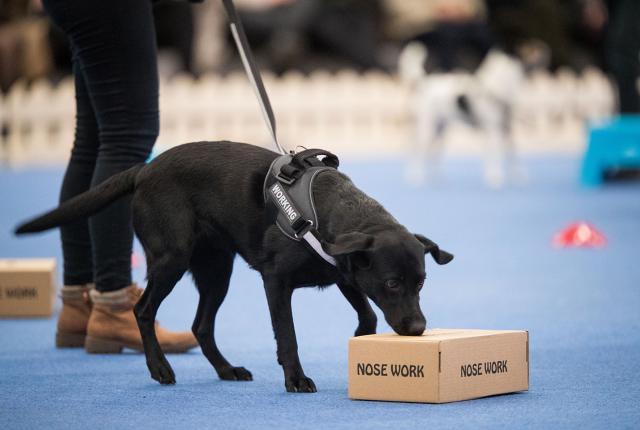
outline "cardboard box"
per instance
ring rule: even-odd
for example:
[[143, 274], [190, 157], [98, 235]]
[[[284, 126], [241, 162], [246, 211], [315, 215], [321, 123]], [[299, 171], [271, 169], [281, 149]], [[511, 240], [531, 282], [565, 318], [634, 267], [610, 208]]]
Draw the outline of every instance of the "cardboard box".
[[528, 331], [469, 330], [453, 329], [427, 329], [422, 336], [401, 336], [394, 334], [379, 334], [351, 338], [349, 342], [349, 398], [356, 399], [436, 403], [450, 402], [512, 392], [528, 390], [529, 380], [528, 351]]
[[23, 316], [48, 316], [52, 314], [55, 301], [56, 264], [55, 259], [0, 259], [0, 316], [8, 317]]

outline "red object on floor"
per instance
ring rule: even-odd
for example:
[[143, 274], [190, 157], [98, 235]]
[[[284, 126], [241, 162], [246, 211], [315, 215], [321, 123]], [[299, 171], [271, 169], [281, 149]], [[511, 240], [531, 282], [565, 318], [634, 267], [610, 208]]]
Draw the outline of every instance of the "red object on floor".
[[585, 222], [576, 222], [571, 224], [566, 228], [553, 236], [553, 245], [557, 247], [585, 247], [583, 248], [595, 247], [599, 248], [605, 246], [607, 241], [605, 236], [593, 226]]

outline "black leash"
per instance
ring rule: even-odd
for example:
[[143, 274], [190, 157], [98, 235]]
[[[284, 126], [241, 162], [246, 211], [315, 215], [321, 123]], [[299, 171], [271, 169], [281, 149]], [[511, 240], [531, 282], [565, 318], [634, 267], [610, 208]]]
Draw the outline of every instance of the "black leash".
[[[297, 154], [293, 152], [289, 153], [281, 146], [277, 139], [275, 117], [258, 68], [256, 64], [239, 16], [232, 0], [222, 0], [229, 19], [231, 32], [241, 57], [244, 69], [258, 99], [264, 118], [273, 140], [274, 145], [281, 154], [273, 163], [286, 159], [290, 162], [273, 176], [274, 183], [268, 184], [271, 173], [266, 175], [264, 187], [265, 199], [271, 201], [277, 209], [282, 220], [281, 229], [287, 225], [292, 231], [294, 239], [303, 241], [316, 254], [331, 265], [337, 266], [336, 260], [325, 252], [322, 246], [320, 235], [315, 224], [311, 219], [311, 213], [305, 214], [298, 206], [287, 190], [293, 191], [292, 185], [306, 175], [310, 174], [309, 168], [313, 167], [321, 169], [334, 169], [338, 167], [339, 162], [336, 156], [326, 151], [314, 149], [306, 150]], [[308, 187], [297, 192], [303, 197], [297, 201], [313, 208], [311, 185], [317, 171], [308, 177]], [[325, 156], [323, 160], [316, 159], [319, 156]]]
[[222, 0], [230, 22], [230, 28], [235, 42], [241, 57], [245, 71], [259, 101], [263, 116], [271, 134], [274, 145], [281, 154], [286, 154], [288, 153], [280, 144], [277, 139], [276, 130], [276, 123], [274, 114], [258, 68], [256, 64], [239, 16], [232, 0]]

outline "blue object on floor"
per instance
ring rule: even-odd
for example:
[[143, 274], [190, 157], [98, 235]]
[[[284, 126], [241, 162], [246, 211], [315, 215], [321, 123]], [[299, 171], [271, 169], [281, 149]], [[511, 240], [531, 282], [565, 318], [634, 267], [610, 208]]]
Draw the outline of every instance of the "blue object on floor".
[[[427, 257], [427, 281], [421, 293], [421, 305], [430, 327], [528, 329], [530, 334], [530, 388], [528, 392], [439, 405], [360, 401], [347, 399], [347, 343], [357, 324], [356, 315], [337, 288], [298, 290], [293, 296], [293, 311], [301, 361], [308, 376], [314, 379], [319, 391], [315, 394], [286, 394], [260, 276], [239, 259], [236, 263], [230, 290], [215, 322], [219, 347], [232, 364], [246, 366], [255, 376], [252, 382], [220, 381], [200, 351], [168, 356], [177, 376], [177, 386], [161, 386], [149, 378], [143, 354], [89, 355], [80, 349], [55, 349], [54, 342], [56, 318], [0, 320], [0, 428], [5, 429], [254, 429], [474, 429], [640, 429], [640, 193], [639, 183], [616, 184], [595, 190], [584, 190], [574, 182], [579, 159], [545, 158], [525, 161], [532, 181], [527, 185], [494, 192], [482, 186], [482, 163], [462, 160], [448, 161], [443, 165], [445, 181], [436, 188], [411, 189], [402, 182], [402, 163], [391, 161], [364, 164], [345, 162], [341, 168], [358, 186], [378, 200], [411, 231], [420, 232], [455, 254], [455, 261], [440, 267]], [[54, 206], [63, 174], [62, 170], [0, 171], [0, 257], [57, 257], [60, 264], [59, 233], [54, 231], [32, 237], [14, 238], [10, 232], [17, 222]], [[185, 276], [161, 306], [158, 318], [168, 329], [189, 329], [197, 304], [197, 295], [190, 276]], [[567, 222], [582, 218], [598, 226], [610, 239], [605, 249], [556, 249], [551, 246], [552, 235]], [[380, 333], [390, 330], [378, 311]], [[144, 272], [135, 270], [134, 279], [143, 285]]]
[[589, 140], [582, 167], [581, 180], [585, 186], [596, 186], [602, 184], [605, 172], [609, 169], [630, 168], [640, 168], [640, 115], [624, 115], [602, 126], [592, 127], [589, 132]]

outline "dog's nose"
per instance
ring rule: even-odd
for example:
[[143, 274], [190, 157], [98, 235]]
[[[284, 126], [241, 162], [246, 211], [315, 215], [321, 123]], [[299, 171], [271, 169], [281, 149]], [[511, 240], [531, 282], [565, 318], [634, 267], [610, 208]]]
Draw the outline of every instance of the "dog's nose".
[[426, 322], [422, 319], [417, 319], [419, 320], [414, 320], [410, 322], [410, 323], [406, 325], [405, 334], [405, 335], [412, 336], [418, 336], [422, 335], [425, 330], [426, 326]]

